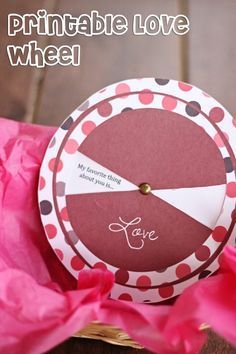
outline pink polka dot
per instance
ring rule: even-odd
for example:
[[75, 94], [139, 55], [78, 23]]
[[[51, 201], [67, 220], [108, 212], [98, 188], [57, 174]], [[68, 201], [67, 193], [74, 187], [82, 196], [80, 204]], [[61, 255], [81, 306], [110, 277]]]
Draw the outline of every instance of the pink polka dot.
[[231, 214], [231, 217], [234, 222], [236, 222], [236, 209], [234, 209]]
[[40, 176], [39, 181], [39, 188], [40, 190], [44, 189], [45, 185], [46, 185], [46, 181], [45, 181], [44, 177]]
[[102, 262], [96, 262], [98, 263], [94, 264], [93, 268], [97, 269], [101, 269], [106, 270], [107, 268], [106, 264]]
[[142, 104], [147, 105], [153, 102], [154, 98], [154, 95], [151, 90], [147, 89], [144, 90], [139, 93], [139, 99]]
[[232, 122], [235, 128], [236, 126], [236, 119], [235, 117], [232, 121]]
[[210, 255], [210, 249], [205, 245], [204, 245], [200, 247], [195, 253], [196, 258], [200, 261], [207, 261], [205, 260], [209, 259]]
[[182, 278], [190, 274], [191, 273], [191, 269], [189, 265], [184, 263], [180, 264], [179, 264], [176, 269], [176, 274], [178, 278]]
[[168, 298], [172, 296], [174, 292], [174, 287], [170, 285], [166, 285], [165, 287], [160, 287], [158, 290], [160, 296], [165, 299], [166, 298]]
[[175, 109], [177, 105], [177, 100], [175, 98], [171, 97], [165, 96], [162, 101], [162, 105], [164, 109], [169, 110], [171, 111]]
[[211, 109], [209, 114], [209, 118], [215, 122], [219, 122], [223, 120], [224, 116], [224, 112], [222, 108], [218, 107], [215, 107]]
[[226, 192], [227, 196], [231, 198], [235, 198], [236, 196], [236, 182], [229, 182], [226, 187]]
[[218, 258], [218, 263], [221, 268], [224, 264], [224, 258], [225, 260], [224, 255], [224, 253], [221, 253]]
[[[218, 132], [214, 137], [214, 140], [217, 146], [219, 147], [223, 147], [225, 146], [224, 142]], [[227, 140], [229, 139], [228, 135], [227, 134], [223, 132], [224, 135]]]
[[54, 249], [54, 250], [56, 254], [60, 260], [63, 260], [64, 256], [62, 251], [59, 249]]
[[82, 259], [77, 256], [74, 256], [71, 260], [71, 266], [74, 270], [78, 271], [83, 269], [85, 266], [84, 261], [83, 263]]
[[[56, 158], [52, 158], [49, 162], [49, 168], [53, 173], [54, 171], [57, 159]], [[57, 165], [56, 172], [60, 172], [62, 170], [63, 166], [63, 164], [61, 160], [59, 160]]]
[[128, 301], [132, 301], [133, 300], [131, 295], [126, 293], [121, 294], [118, 298], [119, 300]]
[[227, 233], [227, 229], [225, 227], [221, 226], [217, 226], [213, 231], [212, 235], [213, 239], [217, 242], [222, 242], [224, 240]]
[[179, 88], [183, 91], [190, 91], [192, 88], [192, 86], [188, 84], [183, 82], [179, 82], [178, 84]]
[[[120, 83], [116, 88], [115, 92], [116, 92], [117, 95], [125, 94], [126, 93], [130, 93], [130, 88], [128, 84], [124, 83]], [[125, 98], [129, 95], [125, 95], [120, 98]]]
[[96, 128], [96, 124], [94, 122], [90, 121], [87, 121], [83, 123], [82, 126], [82, 130], [83, 134], [87, 136]]
[[65, 207], [61, 210], [60, 214], [63, 221], [69, 221], [69, 219], [68, 212], [66, 207]]
[[139, 289], [139, 290], [143, 291], [147, 291], [148, 289], [149, 287], [150, 289], [151, 284], [151, 280], [148, 276], [144, 275], [142, 276], [141, 276], [137, 279], [136, 284]]
[[117, 283], [124, 284], [129, 280], [129, 272], [126, 270], [122, 269], [118, 269], [115, 274], [115, 279]]
[[112, 111], [112, 105], [108, 102], [104, 102], [100, 104], [97, 109], [100, 116], [103, 117], [107, 117], [111, 115]]
[[76, 140], [74, 139], [69, 139], [66, 143], [64, 149], [68, 154], [73, 154], [77, 151], [79, 146]]
[[55, 226], [52, 224], [49, 224], [45, 225], [45, 230], [48, 237], [50, 239], [54, 238], [57, 234], [57, 230]]

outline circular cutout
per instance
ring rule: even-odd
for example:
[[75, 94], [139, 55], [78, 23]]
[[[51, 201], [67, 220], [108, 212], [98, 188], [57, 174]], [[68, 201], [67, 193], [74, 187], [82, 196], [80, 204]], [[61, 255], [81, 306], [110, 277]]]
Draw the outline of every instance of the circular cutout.
[[[108, 269], [115, 274], [115, 284], [110, 297], [123, 300], [145, 302], [159, 302], [177, 295], [191, 282], [215, 272], [218, 266], [217, 258], [225, 244], [234, 244], [235, 237], [231, 215], [235, 207], [236, 192], [234, 149], [236, 145], [233, 129], [229, 128], [233, 118], [212, 98], [191, 85], [171, 80], [152, 79], [130, 80], [110, 86], [91, 97], [65, 121], [52, 140], [42, 165], [39, 189], [39, 202], [42, 219], [48, 239], [59, 258], [77, 279], [79, 270], [86, 268], [97, 268]], [[142, 195], [140, 187], [145, 182], [147, 187]]]

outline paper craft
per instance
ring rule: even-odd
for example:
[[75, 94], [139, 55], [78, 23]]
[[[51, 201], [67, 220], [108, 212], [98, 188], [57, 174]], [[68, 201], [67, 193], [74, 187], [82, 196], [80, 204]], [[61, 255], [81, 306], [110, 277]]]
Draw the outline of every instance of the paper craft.
[[42, 164], [39, 189], [39, 203], [42, 221], [49, 241], [60, 260], [76, 279], [81, 269], [102, 268], [111, 270], [115, 275], [116, 282], [111, 293], [111, 298], [143, 302], [159, 303], [180, 294], [187, 286], [201, 278], [214, 273], [219, 268], [219, 257], [226, 244], [234, 244], [235, 235], [234, 216], [236, 192], [235, 167], [236, 136], [232, 128], [233, 118], [217, 101], [196, 87], [178, 81], [148, 78], [129, 80], [109, 86], [93, 95], [66, 119], [51, 140]]

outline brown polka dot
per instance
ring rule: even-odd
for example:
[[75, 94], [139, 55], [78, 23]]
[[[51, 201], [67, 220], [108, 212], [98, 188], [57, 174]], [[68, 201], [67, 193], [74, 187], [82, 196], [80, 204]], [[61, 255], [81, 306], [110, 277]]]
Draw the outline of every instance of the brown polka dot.
[[200, 273], [198, 278], [201, 279], [208, 277], [211, 273], [211, 271], [205, 270]]
[[168, 84], [169, 80], [168, 79], [164, 79], [156, 78], [155, 81], [158, 85], [164, 86], [164, 85]]
[[233, 169], [233, 165], [230, 157], [226, 157], [225, 159], [224, 157], [224, 161], [226, 172], [229, 173], [233, 172], [234, 168]]
[[122, 112], [122, 113], [127, 112], [132, 110], [132, 108], [128, 107], [127, 107], [123, 109]]
[[74, 118], [71, 117], [67, 118], [67, 120], [61, 125], [61, 129], [66, 130], [68, 130], [71, 126], [73, 123], [73, 119]]
[[52, 209], [52, 204], [48, 201], [46, 200], [44, 200], [40, 202], [40, 211], [42, 215], [47, 215], [51, 213]]
[[201, 107], [199, 103], [195, 101], [190, 101], [186, 106], [186, 112], [189, 116], [194, 117], [198, 115], [200, 113]]

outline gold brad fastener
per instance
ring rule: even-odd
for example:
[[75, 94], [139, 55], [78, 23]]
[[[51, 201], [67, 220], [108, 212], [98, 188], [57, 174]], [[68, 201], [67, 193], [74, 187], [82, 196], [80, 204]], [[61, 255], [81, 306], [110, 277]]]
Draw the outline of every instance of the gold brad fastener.
[[143, 183], [139, 186], [139, 190], [142, 194], [146, 195], [150, 194], [151, 190], [152, 190], [150, 185], [147, 183]]

